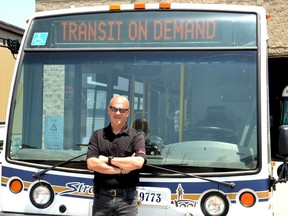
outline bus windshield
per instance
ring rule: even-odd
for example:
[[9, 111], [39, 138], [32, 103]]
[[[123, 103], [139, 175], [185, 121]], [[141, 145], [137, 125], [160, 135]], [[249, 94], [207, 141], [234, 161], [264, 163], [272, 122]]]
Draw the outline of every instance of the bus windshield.
[[[257, 168], [258, 150], [257, 143], [256, 70], [257, 52], [253, 50], [214, 50], [196, 50], [138, 50], [114, 51], [110, 50], [100, 51], [71, 51], [32, 52], [28, 51], [24, 55], [21, 72], [17, 78], [18, 82], [15, 97], [15, 105], [11, 115], [12, 129], [9, 150], [9, 157], [11, 161], [16, 161], [50, 165], [60, 161], [67, 160], [81, 154], [87, 150], [87, 145], [92, 131], [105, 127], [110, 123], [106, 110], [112, 95], [124, 95], [129, 98], [131, 111], [127, 124], [146, 133], [146, 147], [148, 163], [158, 165], [180, 166], [176, 169], [194, 172], [207, 169], [249, 170]], [[85, 156], [66, 166], [86, 169]], [[145, 124], [145, 131], [143, 124], [139, 127], [139, 121]]]

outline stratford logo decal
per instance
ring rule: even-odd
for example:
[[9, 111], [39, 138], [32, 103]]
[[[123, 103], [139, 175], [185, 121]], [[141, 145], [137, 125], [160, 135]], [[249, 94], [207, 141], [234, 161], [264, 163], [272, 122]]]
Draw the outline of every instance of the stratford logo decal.
[[85, 183], [77, 182], [70, 182], [65, 184], [66, 187], [64, 191], [58, 193], [58, 195], [64, 196], [65, 195], [76, 195], [89, 196], [93, 195], [93, 186], [84, 184]]

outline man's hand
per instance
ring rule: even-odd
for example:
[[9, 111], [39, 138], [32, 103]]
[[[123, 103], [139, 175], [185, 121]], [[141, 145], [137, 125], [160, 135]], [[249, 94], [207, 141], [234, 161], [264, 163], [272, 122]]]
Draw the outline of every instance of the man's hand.
[[[136, 157], [136, 153], [134, 153], [130, 156], [126, 157], [114, 157], [111, 161], [111, 165], [108, 164], [108, 160], [109, 161], [107, 156], [99, 155], [98, 160], [105, 164], [105, 166], [108, 166], [119, 171], [117, 172], [120, 174], [126, 174], [134, 170], [139, 169], [143, 166], [144, 160], [142, 157]], [[94, 171], [96, 169], [98, 168], [94, 167]], [[99, 165], [98, 166], [99, 168]]]
[[108, 157], [101, 155], [98, 157], [99, 160], [107, 164], [108, 164]]

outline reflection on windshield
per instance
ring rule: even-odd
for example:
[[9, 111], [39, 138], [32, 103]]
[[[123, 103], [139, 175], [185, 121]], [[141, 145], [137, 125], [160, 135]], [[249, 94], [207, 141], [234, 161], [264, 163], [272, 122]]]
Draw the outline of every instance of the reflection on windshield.
[[[49, 164], [53, 161], [67, 160], [82, 154], [86, 149], [90, 134], [95, 130], [106, 126], [109, 122], [106, 111], [109, 100], [113, 95], [118, 94], [127, 96], [131, 102], [131, 113], [127, 123], [132, 127], [145, 133], [146, 139], [146, 148], [149, 163], [157, 165], [183, 165], [192, 169], [204, 167], [247, 170], [256, 168], [257, 154], [256, 93], [256, 51], [153, 51], [99, 52], [67, 53], [27, 53], [25, 57], [19, 84], [14, 98], [16, 98], [10, 149], [10, 156], [12, 160], [31, 161], [38, 161], [38, 163]], [[87, 169], [84, 162], [83, 169]]]

